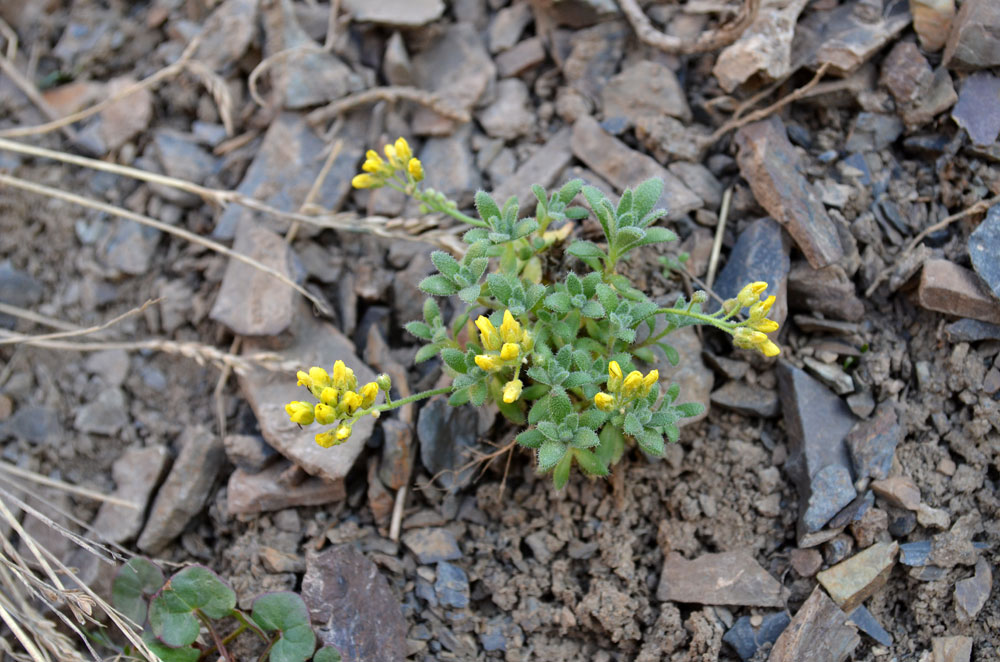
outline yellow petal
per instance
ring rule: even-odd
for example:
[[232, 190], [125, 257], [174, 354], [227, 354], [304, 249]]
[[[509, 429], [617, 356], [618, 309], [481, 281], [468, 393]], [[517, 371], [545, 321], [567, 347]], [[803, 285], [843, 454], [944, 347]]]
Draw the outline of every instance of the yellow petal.
[[494, 370], [498, 367], [496, 359], [493, 356], [480, 354], [475, 356], [475, 364], [483, 370], [489, 372]]
[[377, 188], [381, 187], [382, 183], [379, 179], [367, 173], [357, 175], [352, 179], [351, 183], [354, 188], [361, 189]]
[[500, 351], [500, 358], [504, 361], [511, 361], [517, 359], [520, 353], [520, 348], [518, 344], [509, 342], [503, 345]]
[[505, 384], [503, 392], [503, 401], [508, 404], [515, 402], [520, 396], [522, 391], [523, 385], [522, 381], [518, 379], [509, 381]]
[[614, 396], [603, 392], [599, 392], [594, 397], [594, 401], [597, 408], [603, 411], [610, 411], [614, 410], [615, 400]]
[[482, 315], [477, 318], [475, 323], [480, 332], [482, 344], [486, 350], [493, 351], [499, 350], [502, 344], [502, 340], [500, 335], [496, 328], [488, 318]]
[[509, 343], [515, 343], [520, 340], [522, 332], [521, 326], [509, 310], [505, 310], [502, 324], [499, 331], [500, 335], [504, 342]]
[[320, 399], [325, 405], [336, 406], [339, 394], [338, 390], [331, 387], [326, 387], [321, 392]]
[[314, 414], [313, 407], [310, 403], [297, 401], [292, 401], [284, 407], [292, 422], [301, 425], [310, 425], [314, 420]]
[[315, 442], [320, 446], [324, 448], [330, 448], [338, 443], [336, 436], [333, 432], [327, 431], [328, 432], [317, 433], [315, 436]]
[[333, 423], [338, 419], [334, 408], [326, 404], [319, 403], [315, 405], [314, 413], [316, 422], [322, 425], [329, 425]]
[[339, 442], [343, 442], [351, 436], [352, 430], [351, 426], [346, 424], [342, 424], [337, 428], [336, 433], [336, 437]]
[[632, 371], [625, 377], [622, 388], [622, 392], [626, 398], [630, 398], [636, 395], [643, 384], [643, 375], [638, 371]]
[[767, 283], [759, 281], [750, 283], [742, 288], [737, 297], [741, 307], [749, 307], [759, 299], [759, 295], [767, 289]]
[[353, 414], [362, 403], [362, 396], [353, 391], [347, 391], [341, 398], [339, 407], [337, 407], [348, 414]]
[[764, 333], [770, 333], [778, 330], [779, 326], [777, 322], [769, 319], [758, 319], [760, 320], [750, 322], [750, 327], [757, 331]]
[[362, 399], [361, 407], [364, 409], [371, 407], [374, 403], [375, 399], [379, 392], [379, 386], [374, 382], [369, 382], [363, 386], [360, 392]]
[[416, 182], [422, 181], [424, 177], [424, 171], [421, 162], [415, 158], [411, 158], [407, 164], [407, 170]]
[[761, 352], [763, 354], [768, 357], [772, 357], [776, 356], [780, 354], [780, 348], [776, 344], [769, 340], [759, 345], [758, 348]]
[[403, 137], [399, 137], [395, 142], [394, 146], [396, 155], [399, 159], [401, 161], [405, 163], [412, 158], [412, 152], [408, 143]]
[[297, 386], [302, 386], [311, 387], [312, 384], [311, 380], [306, 372], [299, 370], [301, 371], [297, 371], [297, 380], [298, 378]]
[[615, 361], [610, 361], [608, 368], [609, 376], [608, 383], [607, 381], [608, 389], [612, 392], [617, 392], [621, 387], [624, 377], [620, 365]]
[[659, 371], [654, 369], [643, 378], [643, 388], [642, 386], [643, 395], [648, 395], [652, 388], [659, 380]]

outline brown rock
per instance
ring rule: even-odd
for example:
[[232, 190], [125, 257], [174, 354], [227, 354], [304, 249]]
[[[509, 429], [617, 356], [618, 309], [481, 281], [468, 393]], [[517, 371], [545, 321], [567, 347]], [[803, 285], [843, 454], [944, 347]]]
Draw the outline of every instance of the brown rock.
[[196, 60], [203, 63], [213, 70], [218, 71], [237, 61], [245, 52], [258, 33], [258, 18], [259, 0], [226, 0], [217, 7], [205, 21], [204, 32], [206, 37], [199, 46], [195, 56]]
[[975, 273], [943, 259], [932, 259], [925, 262], [917, 294], [918, 303], [924, 308], [960, 317], [966, 317], [994, 324], [1000, 324], [1000, 305]]
[[371, 2], [367, 0], [344, 0], [344, 9], [351, 14], [352, 19], [358, 22], [368, 22], [393, 27], [413, 28], [421, 26], [436, 20], [441, 17], [445, 9], [445, 3], [441, 0], [381, 0], [377, 2]]
[[[211, 319], [225, 325], [238, 335], [261, 336], [279, 335], [288, 328], [297, 307], [298, 292], [274, 277], [242, 261], [230, 259], [221, 286], [210, 314]], [[246, 219], [238, 225], [233, 250], [259, 261], [284, 275], [294, 282], [301, 282], [305, 274], [301, 262], [282, 237]]]
[[894, 46], [882, 63], [882, 82], [892, 94], [904, 124], [911, 131], [930, 122], [938, 115], [954, 105], [958, 98], [950, 75], [945, 69], [933, 70], [924, 56], [913, 42], [901, 41]]
[[848, 624], [848, 616], [817, 586], [776, 641], [768, 658], [768, 662], [843, 662], [860, 642], [860, 638], [855, 628]]
[[411, 475], [415, 453], [414, 445], [412, 441], [413, 433], [411, 426], [397, 419], [382, 418], [382, 429], [385, 440], [383, 446], [378, 475], [381, 481], [390, 489], [396, 490], [407, 484]]
[[532, 199], [531, 186], [536, 183], [547, 189], [556, 183], [555, 178], [572, 159], [571, 142], [572, 131], [568, 128], [563, 128], [548, 139], [545, 144], [515, 170], [514, 174], [504, 180], [495, 189], [493, 195], [501, 206], [510, 196], [516, 196], [523, 205]]
[[896, 542], [888, 543], [883, 542], [874, 545], [832, 567], [817, 574], [817, 578], [835, 602], [844, 612], [849, 613], [885, 584], [895, 563], [899, 546]]
[[823, 561], [822, 555], [819, 550], [814, 548], [804, 549], [795, 548], [790, 551], [789, 559], [793, 569], [802, 577], [810, 577], [816, 574], [822, 565]]
[[972, 511], [958, 518], [949, 531], [936, 535], [932, 540], [931, 549], [928, 557], [931, 564], [944, 568], [951, 568], [957, 565], [975, 565], [980, 556], [979, 550], [975, 548], [972, 538], [983, 530], [982, 518], [977, 509]]
[[946, 637], [936, 637], [932, 639], [933, 662], [970, 662], [971, 658], [973, 638], [965, 636], [950, 636]]
[[[153, 97], [148, 88], [144, 88], [110, 105], [99, 113], [100, 121], [98, 133], [107, 150], [112, 151], [116, 150], [147, 128], [152, 117], [153, 107]], [[115, 96], [136, 82], [133, 78], [119, 77], [109, 80], [105, 95], [109, 98]]]
[[393, 496], [382, 483], [378, 476], [378, 459], [373, 457], [369, 459], [368, 474], [368, 486], [367, 490], [368, 502], [376, 524], [380, 527], [386, 526], [392, 513], [394, 502]]
[[685, 94], [673, 71], [661, 64], [651, 61], [643, 60], [624, 68], [619, 73], [610, 78], [601, 92], [603, 113], [605, 118], [622, 117], [628, 119], [633, 126], [639, 117], [650, 115], [658, 116], [665, 114], [690, 122], [691, 112], [686, 100]]
[[516, 44], [524, 30], [532, 21], [532, 12], [531, 5], [526, 2], [518, 2], [498, 10], [491, 21], [488, 31], [489, 48], [491, 53], [497, 53], [509, 49]]
[[792, 57], [793, 61], [805, 61], [812, 69], [828, 62], [833, 72], [840, 74], [848, 74], [860, 68], [868, 59], [910, 24], [910, 15], [906, 11], [883, 14], [882, 7], [856, 0], [839, 5], [829, 11], [815, 11], [797, 23]]
[[916, 512], [916, 520], [920, 525], [928, 528], [947, 529], [950, 524], [950, 518], [948, 513], [942, 509], [934, 508], [926, 504], [921, 503]]
[[920, 505], [920, 490], [910, 477], [898, 476], [872, 482], [871, 487], [875, 494], [884, 499], [894, 506], [913, 511], [918, 510]]
[[788, 275], [788, 293], [789, 305], [793, 308], [822, 314], [829, 318], [851, 321], [859, 321], [864, 317], [865, 311], [864, 304], [856, 294], [853, 281], [847, 275], [842, 266], [836, 264], [820, 269], [815, 269], [804, 261], [794, 261]]
[[976, 563], [974, 576], [957, 582], [955, 588], [954, 594], [956, 611], [959, 621], [964, 622], [973, 620], [985, 605], [990, 595], [992, 587], [992, 572], [990, 566], [984, 558], [980, 558]]
[[[315, 427], [305, 430], [290, 421], [283, 408], [289, 401], [304, 399], [302, 387], [296, 386], [294, 371], [287, 373], [256, 368], [240, 375], [240, 387], [251, 406], [259, 423], [263, 437], [268, 443], [307, 472], [335, 483], [342, 481], [349, 471], [373, 429], [374, 419], [366, 415], [354, 425], [352, 436], [344, 443], [329, 450], [321, 447], [314, 442]], [[375, 374], [354, 354], [354, 345], [333, 326], [315, 318], [310, 306], [303, 301], [293, 317], [291, 331], [292, 345], [276, 352], [271, 344], [261, 339], [247, 339], [243, 350], [249, 354], [264, 351], [277, 353], [279, 359], [308, 370], [309, 366], [323, 366], [329, 371], [334, 361], [339, 359], [354, 370], [360, 385], [375, 380]]]
[[634, 187], [649, 178], [656, 177], [664, 180], [664, 189], [658, 205], [668, 209], [667, 219], [678, 219], [701, 206], [702, 200], [675, 176], [650, 157], [634, 150], [604, 131], [592, 117], [582, 117], [574, 124], [572, 136], [572, 147], [574, 154], [599, 175], [607, 179], [619, 192], [629, 187]]
[[100, 100], [102, 96], [106, 95], [105, 86], [102, 82], [85, 81], [76, 81], [49, 89], [42, 93], [42, 97], [49, 106], [60, 116], [65, 116], [78, 111]]
[[736, 142], [739, 147], [738, 161], [742, 176], [748, 181], [757, 200], [791, 235], [814, 268], [818, 269], [838, 261], [845, 254], [834, 222], [827, 214], [814, 188], [797, 170], [798, 156], [788, 139], [782, 122], [776, 116], [744, 127], [737, 133]]
[[544, 62], [546, 57], [546, 53], [542, 38], [536, 36], [522, 41], [513, 47], [497, 55], [494, 61], [496, 65], [499, 76], [503, 78], [518, 76]]
[[192, 518], [200, 512], [205, 505], [226, 458], [222, 440], [201, 425], [185, 429], [178, 441], [180, 450], [171, 470], [157, 494], [145, 526], [137, 542], [137, 547], [147, 554], [158, 554], [176, 537], [182, 532]]
[[279, 480], [283, 473], [293, 465], [286, 461], [280, 461], [258, 473], [251, 474], [242, 469], [236, 469], [230, 477], [227, 492], [227, 512], [231, 515], [251, 514], [279, 510], [290, 507], [320, 505], [341, 500], [347, 495], [343, 479], [331, 482], [315, 477], [309, 477], [295, 485], [287, 485]]
[[870, 546], [886, 537], [889, 519], [886, 511], [876, 508], [870, 508], [862, 514], [860, 519], [852, 522], [849, 526], [852, 535], [857, 543], [859, 550]]
[[993, 0], [968, 0], [962, 3], [953, 23], [945, 48], [943, 60], [945, 65], [953, 69], [977, 69], [1000, 65], [1000, 5]]
[[95, 531], [102, 541], [120, 544], [132, 539], [141, 531], [150, 496], [158, 484], [168, 463], [169, 455], [165, 445], [155, 445], [143, 448], [133, 448], [125, 451], [112, 467], [112, 475], [116, 485], [116, 489], [113, 496], [133, 504], [131, 508], [108, 502], [102, 504], [92, 525]]
[[376, 566], [352, 545], [348, 544], [306, 555], [306, 570], [302, 583], [301, 595], [307, 606], [321, 643], [338, 649], [346, 662], [402, 662], [406, 657], [406, 623], [398, 601], [388, 583]]
[[[606, 22], [575, 32], [569, 42], [569, 53], [561, 63], [563, 75], [570, 87], [581, 94], [589, 101], [595, 103], [600, 100], [602, 91], [610, 79], [618, 71], [620, 62], [624, 55], [626, 40], [632, 36], [632, 28], [623, 21], [618, 20]], [[553, 48], [553, 56], [559, 61], [559, 50], [558, 45]]]
[[785, 589], [745, 551], [722, 552], [724, 553], [705, 554], [693, 560], [687, 560], [677, 552], [670, 552], [665, 560], [656, 596], [658, 600], [710, 605], [738, 605], [768, 607], [784, 607]]
[[750, 79], [761, 82], [773, 81], [783, 77], [791, 68], [791, 50], [797, 19], [809, 0], [764, 0], [754, 22], [741, 34], [739, 39], [721, 52], [712, 71], [722, 88], [728, 92]]
[[295, 554], [283, 551], [267, 546], [262, 546], [258, 552], [259, 557], [262, 564], [268, 572], [275, 573], [301, 573], [305, 571], [306, 567], [305, 559]]

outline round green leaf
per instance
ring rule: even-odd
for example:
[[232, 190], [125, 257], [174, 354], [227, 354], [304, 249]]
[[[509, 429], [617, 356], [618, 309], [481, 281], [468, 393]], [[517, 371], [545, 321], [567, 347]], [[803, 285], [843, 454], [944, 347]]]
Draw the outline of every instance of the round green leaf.
[[148, 597], [157, 592], [164, 585], [164, 577], [160, 568], [146, 558], [134, 557], [120, 568], [112, 584], [112, 601], [115, 607], [125, 616], [141, 626], [146, 621], [148, 606]]
[[324, 646], [316, 652], [313, 658], [313, 662], [341, 662], [342, 658], [340, 652], [331, 646]]
[[147, 631], [143, 633], [143, 640], [149, 648], [157, 657], [160, 662], [197, 662], [200, 656], [201, 651], [193, 647], [189, 646], [174, 648], [168, 646], [156, 639], [151, 632]]
[[186, 646], [194, 642], [198, 635], [200, 624], [194, 613], [197, 609], [207, 617], [215, 619], [227, 616], [236, 605], [236, 594], [213, 571], [203, 566], [191, 566], [175, 573], [152, 600], [149, 611], [149, 618], [154, 634], [170, 647]]
[[315, 636], [310, 625], [308, 609], [300, 596], [292, 592], [277, 592], [263, 595], [256, 599], [252, 608], [251, 619], [267, 632], [279, 632], [280, 636], [270, 650], [270, 661], [275, 662], [304, 662], [309, 659], [315, 648]]

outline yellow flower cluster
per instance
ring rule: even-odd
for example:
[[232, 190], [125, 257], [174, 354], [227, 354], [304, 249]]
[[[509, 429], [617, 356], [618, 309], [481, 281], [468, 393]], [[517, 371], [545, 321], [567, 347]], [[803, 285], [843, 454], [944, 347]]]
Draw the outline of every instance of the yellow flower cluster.
[[367, 150], [366, 159], [362, 167], [363, 173], [356, 175], [352, 180], [352, 185], [357, 189], [379, 188], [385, 185], [389, 179], [399, 174], [409, 183], [416, 183], [422, 181], [424, 174], [421, 162], [413, 156], [412, 151], [406, 140], [400, 136], [392, 145], [388, 144], [384, 145], [385, 161], [375, 150]]
[[625, 377], [620, 366], [616, 361], [610, 361], [608, 368], [607, 392], [600, 392], [595, 395], [594, 402], [598, 409], [607, 412], [622, 410], [629, 404], [639, 398], [648, 396], [652, 388], [659, 380], [658, 370], [652, 370], [645, 376], [639, 371], [632, 371]]
[[[502, 324], [498, 330], [486, 316], [479, 316], [475, 323], [480, 333], [480, 337], [484, 352], [475, 356], [476, 365], [488, 372], [495, 372], [504, 368], [519, 366], [522, 361], [533, 348], [533, 339], [530, 332], [522, 328], [521, 324], [516, 320], [509, 310], [505, 310]], [[515, 378], [505, 383], [503, 391], [503, 401], [508, 404], [514, 402], [520, 397], [523, 386], [521, 380]]]
[[[292, 401], [284, 407], [292, 422], [301, 425], [309, 425], [314, 422], [324, 425], [338, 424], [334, 431], [320, 432], [315, 437], [316, 443], [325, 448], [342, 443], [350, 437], [354, 418], [359, 410], [363, 412], [373, 406], [379, 391], [388, 389], [388, 379], [384, 376], [380, 377], [380, 382], [369, 382], [359, 389], [357, 379], [352, 369], [347, 367], [342, 360], [335, 361], [332, 376], [320, 367], [311, 367], [308, 372], [298, 371], [298, 385], [307, 387], [319, 403]], [[381, 381], [386, 382], [386, 388], [382, 389]]]
[[737, 328], [734, 333], [734, 345], [740, 348], [757, 350], [768, 357], [777, 356], [780, 352], [779, 348], [766, 334], [778, 330], [779, 324], [773, 320], [767, 318], [776, 298], [772, 295], [762, 302], [758, 299], [767, 287], [767, 282], [753, 282], [744, 287], [737, 296], [740, 307], [749, 307], [749, 318], [745, 325]]

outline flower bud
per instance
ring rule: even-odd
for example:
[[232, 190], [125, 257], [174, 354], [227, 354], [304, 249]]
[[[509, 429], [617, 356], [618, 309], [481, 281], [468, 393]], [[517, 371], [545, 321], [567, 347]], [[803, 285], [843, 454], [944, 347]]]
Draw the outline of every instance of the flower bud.
[[608, 412], [613, 411], [615, 404], [615, 397], [605, 392], [599, 392], [594, 397], [595, 406], [602, 411]]
[[490, 355], [481, 354], [475, 356], [475, 362], [478, 367], [485, 371], [490, 372], [496, 370], [499, 366], [496, 358]]
[[352, 432], [352, 426], [345, 424], [341, 424], [336, 430], [335, 434], [338, 441], [341, 442], [346, 441], [350, 436]]
[[389, 375], [382, 373], [376, 379], [376, 383], [381, 390], [387, 392], [391, 391], [391, 379]]
[[412, 152], [408, 143], [403, 137], [399, 137], [394, 144], [395, 152], [400, 161], [405, 163], [412, 158]]
[[503, 401], [509, 404], [517, 401], [521, 394], [523, 386], [521, 379], [516, 379], [507, 382], [504, 387], [503, 392]]
[[326, 404], [319, 403], [315, 405], [314, 412], [316, 422], [322, 425], [329, 425], [335, 422], [338, 418], [334, 408]]
[[353, 391], [347, 391], [342, 396], [338, 409], [342, 412], [348, 414], [353, 414], [362, 403], [362, 396]]
[[354, 188], [361, 189], [380, 188], [385, 183], [380, 179], [375, 177], [371, 174], [365, 173], [361, 173], [352, 178], [351, 183]]
[[623, 374], [620, 365], [615, 361], [610, 361], [608, 368], [609, 376], [607, 384], [609, 391], [616, 392], [620, 390], [623, 382]]
[[520, 353], [520, 348], [518, 344], [510, 342], [506, 342], [502, 347], [500, 351], [500, 358], [504, 361], [509, 361], [516, 360]]
[[631, 371], [624, 379], [622, 390], [623, 394], [626, 399], [634, 398], [639, 392], [643, 385], [643, 375], [638, 371]]
[[743, 287], [738, 294], [737, 297], [741, 307], [748, 307], [758, 301], [760, 294], [765, 291], [768, 286], [766, 282], [759, 281], [750, 283]]
[[643, 378], [642, 395], [645, 396], [649, 394], [653, 386], [659, 381], [659, 371], [654, 369]]
[[708, 294], [703, 290], [698, 290], [693, 292], [691, 296], [691, 303], [695, 304], [699, 304], [704, 303], [708, 301]]
[[325, 405], [336, 406], [339, 395], [339, 391], [331, 387], [326, 387], [321, 392], [319, 398]]
[[315, 443], [324, 448], [329, 448], [337, 444], [338, 442], [334, 433], [330, 431], [315, 434]]
[[421, 162], [415, 158], [411, 158], [407, 165], [407, 170], [416, 182], [422, 181], [424, 177], [424, 171]]
[[313, 407], [309, 402], [294, 401], [286, 404], [285, 409], [289, 416], [291, 421], [299, 425], [310, 425], [314, 420], [314, 414]]
[[493, 351], [499, 350], [502, 344], [502, 340], [500, 334], [492, 323], [487, 317], [480, 315], [475, 322], [476, 325], [480, 332], [481, 339], [483, 346], [486, 350]]
[[369, 382], [362, 387], [360, 392], [361, 400], [361, 409], [367, 409], [373, 405], [379, 392], [379, 386], [374, 382]]

